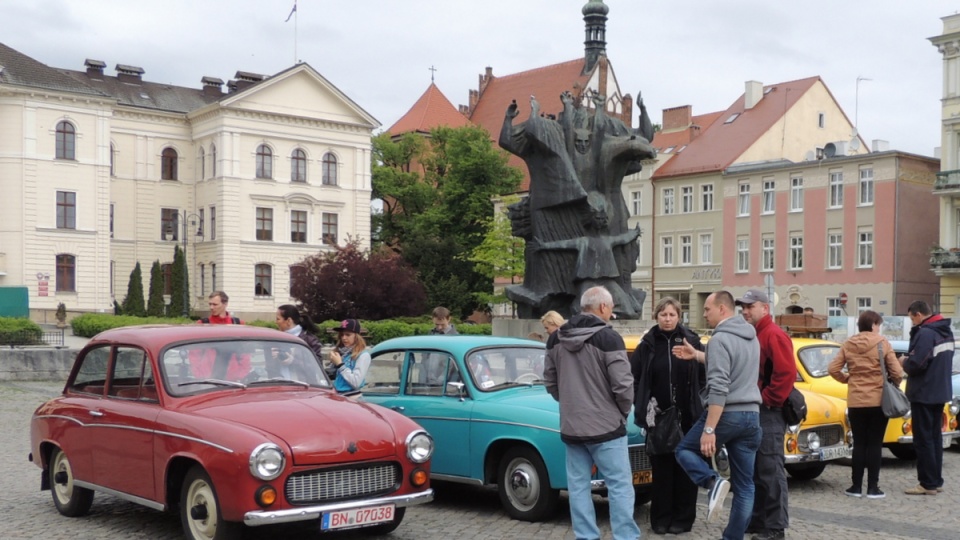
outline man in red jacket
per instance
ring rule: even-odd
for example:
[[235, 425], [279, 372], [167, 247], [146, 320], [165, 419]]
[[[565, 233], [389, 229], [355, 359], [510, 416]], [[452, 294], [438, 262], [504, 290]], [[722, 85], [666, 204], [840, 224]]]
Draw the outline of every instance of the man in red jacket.
[[753, 540], [773, 540], [786, 538], [784, 531], [788, 526], [788, 496], [783, 447], [786, 427], [781, 408], [793, 389], [797, 373], [792, 340], [774, 321], [770, 314], [769, 298], [765, 292], [751, 288], [735, 303], [742, 308], [743, 318], [755, 327], [760, 347], [760, 377], [758, 382], [761, 392], [760, 422], [762, 430], [762, 439], [755, 463], [754, 480], [756, 488], [753, 513], [748, 532], [754, 532]]

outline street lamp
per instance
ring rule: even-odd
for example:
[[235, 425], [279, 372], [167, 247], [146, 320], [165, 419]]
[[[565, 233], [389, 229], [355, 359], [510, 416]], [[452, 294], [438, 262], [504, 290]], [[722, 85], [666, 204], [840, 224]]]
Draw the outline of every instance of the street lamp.
[[[168, 231], [169, 236], [173, 237], [173, 232], [178, 223], [182, 223], [182, 234], [183, 266], [182, 279], [183, 299], [182, 316], [188, 319], [190, 310], [188, 278], [187, 248], [189, 244], [187, 222], [189, 219], [191, 228], [197, 225], [197, 221], [201, 219], [197, 214], [187, 214], [186, 211], [176, 211], [175, 216], [175, 221], [172, 226]], [[196, 232], [196, 237], [203, 238], [202, 223]]]

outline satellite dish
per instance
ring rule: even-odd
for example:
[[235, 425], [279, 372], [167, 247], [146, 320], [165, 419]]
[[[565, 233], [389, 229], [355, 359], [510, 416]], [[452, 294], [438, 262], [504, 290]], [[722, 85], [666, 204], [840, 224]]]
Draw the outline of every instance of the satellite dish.
[[853, 138], [850, 140], [849, 144], [849, 148], [853, 151], [857, 151], [860, 147], [860, 140], [855, 131]]
[[856, 127], [853, 127], [852, 130], [851, 136], [853, 137], [857, 137], [858, 135], [858, 131]]
[[816, 158], [815, 157], [814, 151], [811, 150], [806, 153], [805, 160], [808, 161], [812, 161]]

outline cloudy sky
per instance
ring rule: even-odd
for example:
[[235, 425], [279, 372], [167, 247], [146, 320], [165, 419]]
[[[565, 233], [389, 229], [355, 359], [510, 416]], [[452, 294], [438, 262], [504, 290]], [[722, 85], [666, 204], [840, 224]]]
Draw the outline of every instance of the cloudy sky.
[[[231, 79], [237, 70], [273, 74], [300, 60], [309, 63], [388, 128], [411, 106], [429, 84], [433, 65], [437, 85], [455, 105], [464, 103], [486, 65], [498, 76], [579, 58], [583, 53], [582, 0], [298, 0], [297, 18], [284, 23], [295, 0], [0, 0], [1, 42], [50, 66], [81, 70], [85, 57], [106, 61], [109, 74], [118, 63], [142, 66], [147, 80], [199, 88], [202, 75]], [[942, 56], [926, 39], [942, 33], [941, 17], [958, 12], [960, 5], [940, 0], [808, 0], [802, 3], [762, 0], [608, 0], [607, 49], [623, 92], [643, 97], [656, 123], [663, 108], [692, 104], [695, 115], [725, 109], [743, 93], [745, 80], [757, 80], [767, 84], [820, 75], [866, 140], [885, 139], [892, 148], [930, 156], [940, 143], [939, 113], [942, 90]]]

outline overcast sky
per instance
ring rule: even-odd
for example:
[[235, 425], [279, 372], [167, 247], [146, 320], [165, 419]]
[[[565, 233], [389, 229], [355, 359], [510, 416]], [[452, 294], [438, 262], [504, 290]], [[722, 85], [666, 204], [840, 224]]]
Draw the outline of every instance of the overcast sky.
[[[109, 75], [117, 63], [142, 66], [147, 80], [199, 88], [202, 75], [231, 79], [237, 70], [274, 74], [300, 60], [310, 64], [388, 128], [407, 110], [429, 85], [433, 65], [437, 85], [455, 105], [464, 103], [487, 65], [499, 76], [578, 58], [583, 55], [582, 0], [299, 0], [296, 19], [285, 22], [295, 0], [0, 0], [0, 41], [50, 66], [82, 70], [85, 57], [106, 61]], [[942, 17], [956, 12], [960, 5], [939, 0], [808, 0], [800, 2], [761, 0], [606, 0], [610, 10], [607, 28], [607, 51], [623, 92], [642, 95], [656, 123], [662, 109], [689, 104], [696, 115], [725, 109], [743, 93], [745, 80], [756, 80], [769, 84], [820, 75], [866, 140], [887, 139], [891, 148], [930, 156], [940, 143], [940, 100], [942, 93], [942, 56], [926, 39], [942, 33]]]

